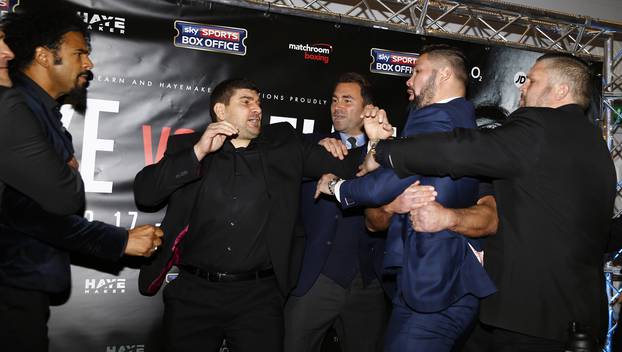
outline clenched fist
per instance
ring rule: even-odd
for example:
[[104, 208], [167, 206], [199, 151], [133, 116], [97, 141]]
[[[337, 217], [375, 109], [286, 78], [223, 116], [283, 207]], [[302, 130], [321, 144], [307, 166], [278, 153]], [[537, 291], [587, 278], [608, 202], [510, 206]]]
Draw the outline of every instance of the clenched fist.
[[148, 257], [152, 255], [162, 243], [163, 231], [158, 227], [151, 225], [140, 225], [128, 231], [129, 235], [125, 251], [125, 255], [136, 256], [143, 256]]

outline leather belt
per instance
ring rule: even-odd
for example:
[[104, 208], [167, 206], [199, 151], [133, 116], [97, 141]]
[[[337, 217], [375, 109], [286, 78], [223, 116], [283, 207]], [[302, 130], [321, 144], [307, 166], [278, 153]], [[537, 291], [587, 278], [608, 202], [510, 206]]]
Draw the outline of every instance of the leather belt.
[[237, 273], [209, 272], [200, 268], [194, 266], [188, 265], [181, 265], [180, 269], [194, 275], [204, 279], [211, 282], [224, 282], [245, 281], [252, 280], [269, 277], [275, 275], [273, 268], [270, 268], [262, 270]]

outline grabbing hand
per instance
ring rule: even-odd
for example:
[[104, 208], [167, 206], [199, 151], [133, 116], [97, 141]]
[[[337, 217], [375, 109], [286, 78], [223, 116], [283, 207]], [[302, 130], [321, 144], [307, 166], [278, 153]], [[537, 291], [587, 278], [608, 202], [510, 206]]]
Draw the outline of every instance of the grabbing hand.
[[347, 147], [345, 145], [342, 141], [334, 138], [324, 138], [317, 143], [322, 146], [330, 153], [336, 158], [343, 160], [348, 153]]
[[356, 174], [357, 177], [361, 177], [379, 168], [380, 164], [375, 160], [375, 151], [372, 149], [366, 156], [363, 162], [358, 168], [359, 171]]
[[393, 128], [389, 122], [386, 111], [370, 104], [365, 107], [361, 115], [362, 120], [363, 118], [365, 132], [369, 140], [381, 140], [389, 138], [393, 135]]
[[141, 225], [128, 231], [129, 234], [127, 244], [125, 250], [125, 255], [136, 256], [143, 256], [148, 257], [152, 255], [162, 243], [163, 231], [158, 227], [151, 225]]
[[318, 180], [314, 197], [316, 199], [323, 193], [329, 195], [333, 195], [328, 186], [328, 184], [334, 180], [339, 178], [333, 174], [329, 173], [326, 174], [322, 175], [322, 177]]
[[410, 211], [410, 218], [412, 222], [414, 230], [420, 232], [438, 232], [449, 228], [454, 225], [454, 213], [451, 209], [447, 209], [437, 202], [434, 201], [416, 209]]
[[424, 206], [435, 200], [437, 193], [433, 186], [420, 185], [420, 181], [416, 181], [402, 192], [399, 196], [395, 198], [392, 202], [385, 206], [387, 211], [394, 213], [403, 214]]
[[220, 121], [209, 124], [198, 142], [194, 145], [194, 151], [197, 158], [200, 161], [208, 154], [221, 148], [227, 137], [238, 134], [238, 130], [230, 123], [226, 121]]

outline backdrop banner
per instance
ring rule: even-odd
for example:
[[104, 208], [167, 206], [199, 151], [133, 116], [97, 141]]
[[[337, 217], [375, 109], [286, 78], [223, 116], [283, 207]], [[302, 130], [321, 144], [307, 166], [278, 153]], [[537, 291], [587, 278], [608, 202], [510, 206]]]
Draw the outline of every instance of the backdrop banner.
[[[470, 83], [468, 97], [477, 106], [479, 124], [499, 124], [518, 106], [519, 88], [525, 81], [528, 70], [539, 53], [505, 47], [483, 45], [295, 16], [266, 10], [243, 2], [226, 4], [214, 2], [165, 0], [66, 0], [88, 25], [92, 38], [93, 79], [90, 86], [87, 109], [83, 115], [67, 105], [62, 106], [63, 122], [72, 134], [87, 193], [87, 210], [83, 216], [128, 228], [147, 223], [158, 224], [162, 219], [164, 210], [154, 213], [141, 212], [135, 204], [132, 192], [133, 177], [145, 166], [157, 162], [163, 155], [170, 135], [204, 130], [209, 120], [210, 91], [222, 80], [234, 77], [246, 77], [256, 82], [261, 89], [263, 124], [288, 121], [301, 133], [331, 131], [330, 106], [335, 79], [343, 72], [354, 71], [366, 75], [373, 85], [376, 104], [385, 109], [399, 133], [407, 114], [408, 104], [405, 82], [411, 74], [419, 51], [427, 44], [446, 43], [463, 49], [469, 60]], [[72, 290], [58, 299], [49, 322], [50, 350], [54, 352], [90, 351], [95, 352], [161, 351], [160, 332], [163, 307], [161, 294], [151, 297], [140, 296], [137, 287], [139, 258], [111, 264], [74, 256]], [[5, 12], [37, 0], [0, 0], [0, 11]], [[600, 64], [594, 64], [594, 72], [600, 72]]]

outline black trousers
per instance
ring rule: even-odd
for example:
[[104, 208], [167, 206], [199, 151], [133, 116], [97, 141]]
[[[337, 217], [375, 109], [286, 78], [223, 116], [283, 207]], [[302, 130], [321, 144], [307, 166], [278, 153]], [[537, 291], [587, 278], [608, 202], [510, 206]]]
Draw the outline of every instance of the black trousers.
[[359, 273], [348, 289], [344, 288], [325, 275], [320, 274], [315, 283], [306, 294], [300, 297], [290, 296], [285, 307], [285, 352], [320, 352], [327, 330], [334, 325], [342, 352], [374, 352], [382, 350], [383, 339], [389, 313], [389, 306], [383, 290], [378, 280], [374, 280], [367, 287], [363, 287], [363, 281]]
[[218, 351], [224, 338], [231, 352], [263, 351], [282, 352], [283, 336], [283, 311], [284, 299], [279, 290], [274, 276], [255, 280], [232, 282], [211, 282], [183, 271], [178, 278], [168, 284], [163, 293], [165, 306], [164, 315], [164, 327], [165, 351], [172, 352], [204, 352]]
[[48, 351], [49, 340], [47, 334], [47, 322], [49, 318], [50, 311], [49, 307], [50, 303], [48, 294], [43, 292], [22, 289], [0, 285], [0, 349], [4, 351], [43, 352]]

